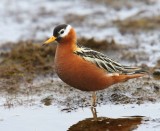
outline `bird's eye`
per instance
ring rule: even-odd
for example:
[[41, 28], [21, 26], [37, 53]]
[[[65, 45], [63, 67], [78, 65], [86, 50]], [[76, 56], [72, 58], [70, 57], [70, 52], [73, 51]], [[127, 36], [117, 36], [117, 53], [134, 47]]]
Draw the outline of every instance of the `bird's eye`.
[[62, 30], [61, 29], [60, 34], [63, 34], [64, 32], [64, 30]]

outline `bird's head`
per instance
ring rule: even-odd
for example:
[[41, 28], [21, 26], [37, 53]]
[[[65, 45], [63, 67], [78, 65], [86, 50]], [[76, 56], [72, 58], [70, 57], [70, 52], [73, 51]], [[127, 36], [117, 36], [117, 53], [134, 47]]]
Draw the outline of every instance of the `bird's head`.
[[44, 45], [46, 45], [55, 41], [59, 42], [57, 43], [62, 43], [76, 39], [76, 37], [74, 29], [69, 25], [65, 24], [61, 24], [61, 25], [56, 26], [53, 31], [53, 36], [51, 37], [46, 41], [45, 41]]

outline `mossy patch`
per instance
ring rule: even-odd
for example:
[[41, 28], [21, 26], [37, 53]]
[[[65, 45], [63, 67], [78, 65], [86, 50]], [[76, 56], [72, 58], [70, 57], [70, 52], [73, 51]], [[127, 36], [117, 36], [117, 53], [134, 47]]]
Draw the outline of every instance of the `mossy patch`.
[[10, 51], [2, 54], [0, 55], [3, 57], [1, 62], [0, 65], [0, 76], [1, 80], [3, 79], [7, 79], [6, 83], [15, 81], [16, 84], [20, 82], [25, 79], [25, 80], [29, 82], [33, 80], [33, 79], [36, 75], [52, 73], [53, 71], [53, 63], [55, 51], [55, 46], [53, 45], [43, 48], [41, 44], [37, 43], [25, 42], [20, 42], [18, 43], [13, 45]]
[[148, 30], [155, 29], [159, 28], [160, 18], [160, 16], [154, 16], [156, 17], [147, 18], [149, 17], [139, 18], [133, 18], [135, 17], [131, 18], [126, 18], [128, 19], [114, 21], [115, 24], [119, 26], [117, 27], [120, 27], [120, 29], [128, 29], [126, 30], [130, 29], [135, 30], [139, 29], [143, 29]]
[[78, 45], [80, 43], [82, 45], [86, 47], [93, 48], [91, 49], [98, 50], [117, 50], [123, 48], [123, 47], [117, 44], [116, 43], [114, 40], [113, 38], [113, 40], [109, 42], [106, 40], [97, 41], [93, 38], [88, 39], [84, 38], [80, 38], [82, 39], [78, 39]]

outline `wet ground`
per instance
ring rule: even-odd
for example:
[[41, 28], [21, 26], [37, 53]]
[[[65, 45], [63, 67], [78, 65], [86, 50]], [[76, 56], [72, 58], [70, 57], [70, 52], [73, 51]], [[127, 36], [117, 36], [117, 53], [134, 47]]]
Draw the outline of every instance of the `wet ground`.
[[[139, 1], [135, 1], [122, 0], [121, 2], [105, 0], [101, 1], [94, 0], [94, 1], [54, 1], [48, 0], [39, 2], [39, 0], [18, 1], [12, 0], [9, 5], [7, 0], [2, 0], [0, 4], [0, 11], [2, 16], [9, 16], [1, 18], [0, 25], [1, 26], [0, 37], [1, 42], [0, 45], [0, 130], [11, 131], [18, 131], [22, 130], [31, 131], [50, 131], [52, 130], [63, 131], [67, 130], [72, 131], [96, 130], [101, 131], [106, 130], [123, 131], [134, 130], [143, 131], [160, 130], [160, 69], [160, 30], [159, 26], [160, 18], [160, 1], [156, 0]], [[148, 70], [149, 74], [141, 78], [130, 80], [128, 82], [120, 83], [102, 91], [97, 91], [97, 108], [98, 122], [93, 121], [92, 117], [92, 113], [90, 109], [91, 101], [91, 92], [82, 92], [67, 85], [59, 79], [54, 70], [54, 56], [56, 47], [56, 43], [44, 48], [42, 44], [47, 38], [52, 35], [52, 28], [61, 23], [68, 23], [75, 27], [78, 37], [78, 43], [91, 48], [102, 52], [112, 58], [124, 64], [131, 65], [138, 65]]]

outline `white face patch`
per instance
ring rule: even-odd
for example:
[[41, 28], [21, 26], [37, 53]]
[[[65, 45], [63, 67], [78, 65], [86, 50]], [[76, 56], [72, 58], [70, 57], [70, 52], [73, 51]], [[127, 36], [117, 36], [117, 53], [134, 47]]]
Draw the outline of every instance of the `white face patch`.
[[72, 27], [69, 25], [68, 24], [65, 30], [63, 29], [59, 32], [64, 31], [64, 33], [60, 34], [60, 37], [64, 37], [67, 36], [70, 31]]

